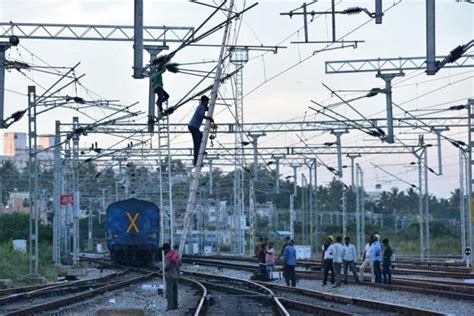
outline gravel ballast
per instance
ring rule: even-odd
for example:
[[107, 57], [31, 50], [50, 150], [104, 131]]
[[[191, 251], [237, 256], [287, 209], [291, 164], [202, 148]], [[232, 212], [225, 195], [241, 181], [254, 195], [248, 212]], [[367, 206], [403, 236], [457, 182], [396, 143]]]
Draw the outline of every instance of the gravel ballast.
[[[403, 305], [440, 312], [452, 315], [471, 315], [474, 308], [474, 303], [466, 300], [455, 300], [436, 296], [402, 292], [364, 286], [348, 285], [333, 289], [331, 285], [322, 286], [322, 280], [299, 280], [297, 286], [298, 287], [329, 293], [377, 301], [394, 304]], [[191, 270], [229, 276], [239, 278], [249, 279], [252, 273], [246, 271], [242, 271], [230, 269], [226, 269], [220, 270], [215, 267], [184, 265], [183, 269]], [[279, 284], [286, 285], [284, 280], [275, 280], [274, 283]]]

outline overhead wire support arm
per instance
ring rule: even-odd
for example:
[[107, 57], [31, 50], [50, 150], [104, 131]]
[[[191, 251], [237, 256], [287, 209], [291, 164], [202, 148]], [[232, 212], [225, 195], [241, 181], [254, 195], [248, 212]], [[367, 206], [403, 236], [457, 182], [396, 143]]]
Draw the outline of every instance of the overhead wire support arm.
[[[308, 4], [305, 3], [301, 6], [288, 12], [280, 13], [280, 15], [284, 16], [288, 16], [291, 18], [294, 16], [303, 16], [304, 41], [300, 41], [292, 42], [292, 44], [319, 43], [353, 43], [352, 47], [356, 48], [357, 44], [364, 41], [360, 40], [338, 41], [336, 33], [336, 14], [352, 15], [362, 13], [366, 13], [369, 17], [373, 18], [377, 18], [376, 23], [379, 24], [381, 23], [381, 15], [384, 15], [381, 11], [381, 3], [379, 8], [377, 5], [377, 10], [375, 13], [371, 13], [368, 9], [359, 7], [351, 7], [344, 10], [336, 10], [336, 5], [335, 0], [331, 0], [331, 9], [324, 11], [308, 11], [307, 9], [309, 5], [313, 4], [318, 1], [314, 1]], [[326, 15], [331, 14], [332, 32], [332, 41], [310, 41], [308, 34], [308, 23], [307, 16], [309, 16], [313, 19], [317, 16]], [[339, 48], [351, 47], [349, 46], [343, 46]], [[301, 9], [303, 11], [297, 11]]]

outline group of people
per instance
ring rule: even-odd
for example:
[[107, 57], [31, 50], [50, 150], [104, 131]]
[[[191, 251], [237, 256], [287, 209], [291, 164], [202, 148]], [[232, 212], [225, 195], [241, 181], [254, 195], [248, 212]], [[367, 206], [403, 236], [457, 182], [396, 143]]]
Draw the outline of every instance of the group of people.
[[285, 242], [279, 256], [275, 260], [275, 253], [274, 244], [266, 239], [260, 237], [255, 244], [255, 255], [257, 258], [259, 265], [259, 272], [261, 277], [265, 280], [273, 280], [272, 272], [275, 265], [275, 261], [283, 257], [283, 274], [288, 286], [296, 287], [296, 275], [295, 271], [296, 261], [296, 250], [294, 246], [294, 241], [287, 237], [285, 238]]
[[382, 283], [382, 275], [384, 284], [391, 284], [391, 260], [393, 253], [388, 239], [383, 239], [381, 246], [379, 233], [370, 236], [364, 250], [363, 261], [360, 267], [360, 277], [355, 268], [357, 260], [357, 255], [355, 246], [350, 242], [350, 238], [346, 236], [344, 239], [344, 244], [342, 244], [342, 237], [338, 236], [334, 239], [333, 235], [328, 235], [322, 247], [322, 256], [324, 270], [323, 285], [327, 285], [329, 274], [331, 274], [331, 283], [336, 287], [341, 286], [341, 268], [343, 268], [344, 278], [343, 283], [347, 285], [348, 279], [348, 270], [350, 269], [353, 275], [356, 284], [361, 284], [364, 280], [364, 273], [366, 268], [369, 267], [371, 276], [371, 283]]

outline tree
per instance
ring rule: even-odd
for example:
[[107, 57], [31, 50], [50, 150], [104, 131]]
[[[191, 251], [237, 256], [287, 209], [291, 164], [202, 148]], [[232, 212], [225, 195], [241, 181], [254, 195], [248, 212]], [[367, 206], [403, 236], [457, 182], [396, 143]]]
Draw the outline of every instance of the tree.
[[8, 197], [8, 193], [13, 191], [18, 188], [18, 182], [20, 174], [13, 161], [11, 160], [6, 160], [0, 168], [1, 191], [2, 193], [1, 200], [2, 204], [6, 204]]

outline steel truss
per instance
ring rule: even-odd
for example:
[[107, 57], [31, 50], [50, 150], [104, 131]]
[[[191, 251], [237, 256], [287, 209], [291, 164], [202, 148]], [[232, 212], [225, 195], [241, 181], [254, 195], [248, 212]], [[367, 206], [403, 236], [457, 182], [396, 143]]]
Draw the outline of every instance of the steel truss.
[[[379, 73], [386, 72], [401, 72], [415, 70], [422, 70], [426, 69], [426, 56], [424, 57], [407, 57], [385, 58], [364, 59], [352, 60], [343, 60], [329, 61], [325, 62], [325, 70], [326, 74], [356, 73], [365, 72], [375, 72]], [[456, 61], [451, 64], [447, 64], [442, 68], [459, 68], [474, 67], [474, 55], [464, 55]], [[448, 56], [437, 56], [438, 60], [446, 58]]]
[[[42, 23], [28, 23], [0, 22], [0, 27], [4, 30], [0, 32], [0, 38], [8, 38], [13, 35], [19, 38], [30, 39], [72, 40], [127, 41], [134, 41], [134, 25], [109, 25], [87, 24], [64, 24]], [[180, 43], [195, 31], [193, 27], [179, 26], [143, 26], [143, 41], [148, 42], [164, 42], [162, 43], [173, 42]]]

